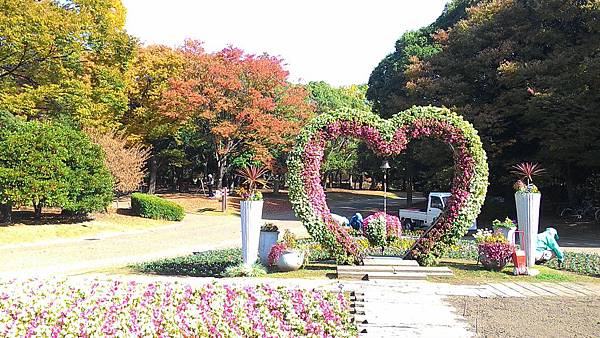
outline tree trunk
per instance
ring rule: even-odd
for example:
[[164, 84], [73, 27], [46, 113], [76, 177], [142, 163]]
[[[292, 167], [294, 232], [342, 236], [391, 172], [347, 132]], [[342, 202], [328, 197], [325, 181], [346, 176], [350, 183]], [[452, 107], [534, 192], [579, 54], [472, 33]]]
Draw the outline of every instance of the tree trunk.
[[157, 177], [158, 165], [156, 157], [157, 156], [153, 154], [151, 157], [150, 162], [150, 176], [148, 188], [148, 194], [154, 194], [156, 189], [156, 181]]
[[406, 201], [406, 205], [407, 207], [411, 207], [413, 202], [413, 177], [411, 176], [409, 176], [406, 181], [406, 197], [407, 197]]
[[280, 189], [280, 187], [281, 177], [279, 175], [275, 175], [275, 180], [274, 178], [272, 189], [273, 189], [273, 193], [278, 194]]
[[34, 207], [34, 219], [37, 220], [41, 220], [42, 215], [42, 211], [43, 203], [41, 202], [35, 203], [35, 202], [33, 203]]
[[6, 203], [1, 205], [2, 217], [2, 222], [7, 223], [12, 223], [12, 201], [11, 203], [10, 201]]
[[371, 176], [371, 184], [369, 189], [371, 190], [375, 190], [377, 186], [377, 181], [375, 177], [376, 176]]
[[349, 188], [352, 190], [354, 188], [353, 185], [353, 175], [351, 174], [349, 174]]
[[218, 155], [217, 160], [217, 169], [218, 167], [215, 183], [216, 181], [216, 189], [220, 189], [222, 187], [223, 181], [223, 177], [225, 173], [226, 165], [226, 158], [219, 156]]

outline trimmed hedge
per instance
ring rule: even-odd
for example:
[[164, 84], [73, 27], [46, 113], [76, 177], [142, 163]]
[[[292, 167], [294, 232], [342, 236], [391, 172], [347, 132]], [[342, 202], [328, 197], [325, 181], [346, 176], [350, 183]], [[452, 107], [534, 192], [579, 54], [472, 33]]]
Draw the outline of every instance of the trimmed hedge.
[[160, 275], [169, 275], [199, 277], [224, 277], [224, 274], [227, 269], [238, 265], [242, 263], [242, 253], [240, 247], [234, 249], [212, 250], [186, 256], [172, 258], [168, 258], [155, 261], [132, 265], [135, 270], [142, 273], [148, 273]]
[[183, 207], [171, 201], [152, 195], [137, 193], [131, 194], [131, 206], [132, 210], [135, 214], [145, 218], [158, 219], [163, 219], [171, 221], [180, 221], [184, 218], [185, 214]]

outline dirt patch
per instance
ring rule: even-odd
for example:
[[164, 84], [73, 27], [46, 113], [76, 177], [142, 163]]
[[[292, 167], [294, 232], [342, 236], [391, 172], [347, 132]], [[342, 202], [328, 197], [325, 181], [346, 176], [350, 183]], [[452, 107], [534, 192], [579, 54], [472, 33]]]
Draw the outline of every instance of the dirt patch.
[[502, 298], [456, 297], [447, 298], [457, 310], [458, 314], [464, 316], [479, 337], [597, 337], [600, 330], [600, 297], [576, 297], [572, 298], [556, 297]]

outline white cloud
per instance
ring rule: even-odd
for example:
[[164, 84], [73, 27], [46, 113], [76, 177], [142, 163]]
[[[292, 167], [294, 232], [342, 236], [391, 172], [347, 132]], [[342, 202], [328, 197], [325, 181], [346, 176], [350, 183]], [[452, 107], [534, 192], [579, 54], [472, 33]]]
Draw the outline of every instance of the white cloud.
[[284, 58], [292, 81], [324, 80], [334, 85], [347, 85], [355, 83], [366, 83], [372, 70], [384, 56], [393, 51], [396, 39], [405, 31], [419, 28], [433, 22], [441, 13], [447, 0], [422, 0], [418, 1], [400, 0], [374, 0], [366, 1], [320, 0], [289, 1], [262, 0], [258, 1], [238, 0], [212, 1], [172, 0], [123, 0], [127, 13], [127, 30], [147, 44], [158, 43], [174, 46], [180, 45], [185, 38], [192, 38], [204, 41], [208, 50], [215, 51], [231, 44], [250, 53], [266, 53]]

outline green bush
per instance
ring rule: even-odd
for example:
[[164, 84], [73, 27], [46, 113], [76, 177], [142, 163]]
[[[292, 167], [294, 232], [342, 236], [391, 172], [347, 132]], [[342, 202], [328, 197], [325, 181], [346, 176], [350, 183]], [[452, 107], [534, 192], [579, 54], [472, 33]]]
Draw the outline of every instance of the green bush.
[[142, 217], [156, 219], [163, 219], [173, 221], [180, 221], [184, 218], [185, 214], [183, 207], [171, 201], [152, 195], [137, 193], [131, 194], [131, 208], [134, 213]]
[[[26, 205], [33, 205], [38, 219], [41, 215], [42, 207], [58, 207], [73, 213], [85, 213], [105, 210], [113, 198], [112, 186], [114, 181], [104, 164], [104, 155], [99, 147], [93, 144], [84, 133], [63, 125], [33, 121], [31, 122], [13, 122], [9, 131], [4, 131], [0, 138], [0, 185], [2, 189], [0, 198], [1, 202], [17, 206]], [[8, 121], [6, 115], [1, 121]]]
[[163, 275], [170, 275], [200, 277], [223, 277], [227, 269], [238, 265], [242, 263], [242, 253], [240, 248], [235, 249], [211, 250], [192, 255], [173, 258], [169, 258], [151, 262], [134, 265], [132, 267], [139, 272]]

